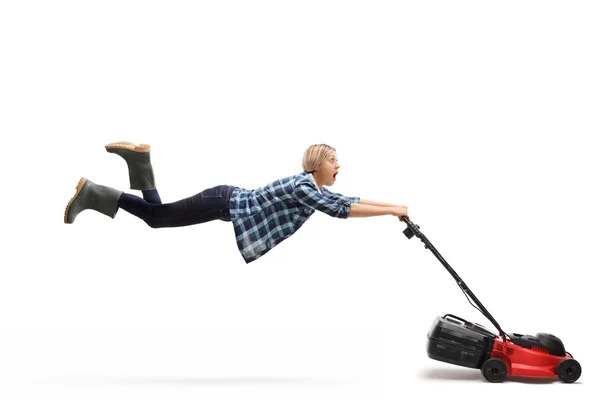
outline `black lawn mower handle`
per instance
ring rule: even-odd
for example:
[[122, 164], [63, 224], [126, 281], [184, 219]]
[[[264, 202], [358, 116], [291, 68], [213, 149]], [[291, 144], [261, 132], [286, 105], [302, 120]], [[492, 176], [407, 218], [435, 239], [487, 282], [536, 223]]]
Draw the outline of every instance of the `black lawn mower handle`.
[[408, 225], [406, 229], [403, 232], [408, 239], [410, 239], [414, 236], [416, 235], [420, 240], [421, 238], [421, 234], [419, 229], [420, 227], [412, 222], [408, 217], [402, 215], [401, 219]]
[[426, 236], [421, 233], [419, 225], [414, 224], [407, 216], [402, 216], [401, 218], [407, 225], [403, 232], [406, 237], [410, 240], [414, 235], [425, 244], [425, 248], [431, 251], [435, 256], [445, 267], [455, 280], [464, 293], [476, 303], [480, 312], [495, 326], [505, 341], [507, 336], [500, 326], [488, 311], [467, 286], [465, 282], [459, 276], [431, 243]]

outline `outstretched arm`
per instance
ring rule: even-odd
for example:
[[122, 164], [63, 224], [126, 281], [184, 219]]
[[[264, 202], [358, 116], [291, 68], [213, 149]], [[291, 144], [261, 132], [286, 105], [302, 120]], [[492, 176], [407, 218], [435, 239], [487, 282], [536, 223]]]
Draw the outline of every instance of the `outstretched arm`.
[[299, 202], [304, 205], [321, 211], [331, 216], [341, 218], [370, 217], [388, 215], [397, 216], [400, 220], [403, 215], [408, 217], [407, 206], [402, 206], [375, 202], [361, 199], [357, 197], [349, 197], [325, 190], [323, 190], [327, 195], [326, 197], [307, 184], [300, 184], [295, 188], [295, 193]]
[[322, 187], [321, 190], [329, 197], [339, 200], [345, 200], [351, 203], [349, 217], [368, 217], [386, 215], [392, 215], [400, 217], [403, 216], [407, 216], [407, 209], [405, 206], [401, 206], [394, 204], [378, 202], [358, 197], [351, 197], [345, 196]]
[[[357, 203], [352, 203], [350, 206], [350, 211], [349, 218], [358, 217], [367, 217], [389, 215], [400, 217], [404, 216], [408, 217], [407, 206], [389, 205], [382, 205], [384, 206], [363, 203], [363, 199]], [[382, 202], [377, 204], [383, 204]]]
[[386, 207], [394, 207], [398, 205], [387, 203], [383, 203], [365, 199], [361, 198], [360, 197], [359, 203], [362, 204], [375, 206]]

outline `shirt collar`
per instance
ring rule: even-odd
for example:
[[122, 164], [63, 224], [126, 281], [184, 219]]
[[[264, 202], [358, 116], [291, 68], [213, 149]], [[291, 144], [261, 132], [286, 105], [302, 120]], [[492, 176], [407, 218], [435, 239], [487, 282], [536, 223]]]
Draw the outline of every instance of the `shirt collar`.
[[319, 192], [319, 193], [323, 194], [322, 190], [318, 186], [314, 177], [312, 173], [309, 173], [305, 171], [301, 173], [303, 174], [312, 182], [315, 187]]

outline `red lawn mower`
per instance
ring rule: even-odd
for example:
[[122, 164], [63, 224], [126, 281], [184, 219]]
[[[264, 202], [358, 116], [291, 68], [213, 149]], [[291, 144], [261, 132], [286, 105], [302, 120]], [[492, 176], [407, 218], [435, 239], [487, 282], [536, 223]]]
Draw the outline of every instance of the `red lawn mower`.
[[405, 217], [401, 218], [408, 226], [403, 232], [408, 239], [417, 236], [450, 273], [473, 306], [481, 312], [494, 326], [498, 331], [498, 335], [479, 324], [470, 322], [451, 314], [436, 317], [427, 335], [427, 353], [430, 358], [443, 362], [481, 370], [483, 376], [487, 381], [495, 383], [502, 382], [507, 375], [512, 376], [540, 378], [558, 377], [562, 382], [571, 383], [579, 379], [582, 371], [580, 364], [566, 351], [562, 342], [558, 337], [548, 333], [538, 333], [534, 336], [515, 333], [506, 333], [474, 295], [464, 282], [445, 260], [425, 236], [420, 231], [420, 227]]

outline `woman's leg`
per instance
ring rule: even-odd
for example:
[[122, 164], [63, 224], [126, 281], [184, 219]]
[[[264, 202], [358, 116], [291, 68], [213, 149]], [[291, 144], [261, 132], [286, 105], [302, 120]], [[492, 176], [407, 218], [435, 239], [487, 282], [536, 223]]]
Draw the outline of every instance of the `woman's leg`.
[[156, 204], [162, 204], [162, 202], [157, 190], [158, 189], [153, 189], [149, 190], [142, 190], [143, 197], [145, 201], [149, 203]]
[[221, 185], [203, 191], [195, 195], [175, 202], [164, 204], [155, 204], [132, 194], [124, 193], [119, 198], [118, 206], [124, 210], [141, 219], [152, 228], [177, 227], [203, 223], [217, 219], [223, 220], [228, 214], [227, 186]]

